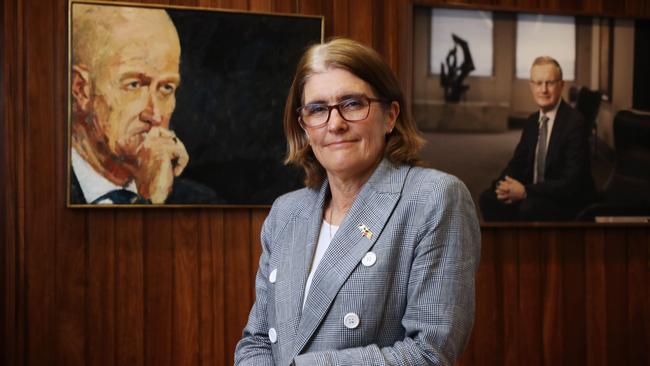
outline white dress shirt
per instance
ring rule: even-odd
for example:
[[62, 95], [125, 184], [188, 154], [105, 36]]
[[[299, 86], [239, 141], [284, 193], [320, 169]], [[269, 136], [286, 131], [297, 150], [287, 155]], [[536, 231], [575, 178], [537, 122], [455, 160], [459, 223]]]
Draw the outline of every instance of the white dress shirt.
[[[71, 160], [72, 168], [76, 176], [85, 199], [87, 203], [91, 203], [100, 197], [111, 191], [115, 190], [124, 189], [137, 194], [137, 187], [134, 181], [130, 181], [126, 186], [122, 187], [113, 183], [94, 170], [92, 166], [79, 155], [75, 148], [71, 148]], [[113, 202], [107, 198], [95, 203], [100, 204], [113, 204]]]
[[303, 309], [304, 307], [315, 272], [332, 240], [339, 227], [331, 225], [324, 220], [323, 220], [316, 249], [314, 256], [313, 261], [309, 275], [306, 283], [304, 296], [303, 299]]

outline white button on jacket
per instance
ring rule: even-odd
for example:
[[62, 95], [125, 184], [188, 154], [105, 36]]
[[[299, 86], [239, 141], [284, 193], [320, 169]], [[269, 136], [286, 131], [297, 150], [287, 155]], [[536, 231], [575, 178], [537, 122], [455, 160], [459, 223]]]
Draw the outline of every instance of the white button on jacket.
[[273, 269], [269, 276], [269, 280], [271, 283], [275, 283], [276, 281], [277, 273], [277, 269]]
[[350, 329], [355, 329], [359, 324], [360, 320], [357, 314], [353, 313], [349, 313], [345, 315], [344, 320], [344, 326]]
[[362, 259], [362, 264], [367, 267], [369, 267], [375, 264], [377, 259], [376, 254], [373, 252], [371, 251], [367, 253], [366, 254]]
[[277, 333], [275, 329], [276, 328], [270, 328], [268, 332], [268, 336], [271, 343], [276, 343], [277, 341]]

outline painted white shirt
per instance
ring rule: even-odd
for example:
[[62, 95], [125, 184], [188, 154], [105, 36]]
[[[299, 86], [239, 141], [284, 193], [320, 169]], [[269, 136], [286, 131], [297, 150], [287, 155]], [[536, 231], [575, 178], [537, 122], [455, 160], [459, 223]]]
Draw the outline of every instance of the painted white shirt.
[[[83, 194], [86, 202], [90, 203], [109, 192], [114, 190], [125, 189], [136, 194], [138, 193], [136, 185], [134, 181], [130, 181], [125, 187], [120, 186], [113, 183], [94, 170], [90, 164], [79, 155], [75, 148], [71, 148], [71, 160], [72, 168], [76, 176]], [[99, 204], [112, 204], [113, 202], [109, 199], [104, 199], [96, 203]]]

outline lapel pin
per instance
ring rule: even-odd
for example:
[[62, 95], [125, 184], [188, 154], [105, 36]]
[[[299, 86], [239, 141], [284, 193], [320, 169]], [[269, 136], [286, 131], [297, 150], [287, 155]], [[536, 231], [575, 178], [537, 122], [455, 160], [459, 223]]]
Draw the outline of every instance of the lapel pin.
[[361, 232], [362, 236], [363, 236], [370, 240], [372, 238], [373, 234], [367, 226], [363, 224], [359, 224], [358, 227], [358, 228]]

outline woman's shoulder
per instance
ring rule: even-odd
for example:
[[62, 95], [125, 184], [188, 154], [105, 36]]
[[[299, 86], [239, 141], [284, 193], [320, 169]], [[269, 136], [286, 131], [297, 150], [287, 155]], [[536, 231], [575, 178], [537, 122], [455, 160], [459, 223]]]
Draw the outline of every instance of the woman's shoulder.
[[282, 231], [283, 228], [298, 216], [310, 210], [318, 196], [318, 192], [307, 188], [303, 188], [292, 192], [286, 193], [275, 199], [272, 205], [270, 212], [265, 221], [263, 229], [264, 233], [273, 236], [272, 233]]
[[422, 232], [424, 233], [436, 227], [442, 222], [454, 216], [456, 221], [461, 217], [466, 218], [472, 222], [476, 222], [476, 210], [470, 193], [465, 184], [455, 176], [435, 169], [415, 167], [411, 170], [402, 194], [408, 204], [415, 205], [415, 209], [422, 221]]
[[286, 193], [276, 198], [272, 205], [270, 216], [274, 216], [288, 218], [293, 216], [313, 206], [318, 197], [318, 191], [308, 188], [304, 188]]
[[459, 187], [466, 188], [463, 182], [455, 176], [445, 172], [436, 169], [423, 167], [412, 167], [406, 183], [407, 186], [417, 186], [419, 190], [426, 189], [436, 190], [453, 188], [454, 187]]
[[465, 201], [471, 202], [471, 195], [465, 184], [457, 177], [448, 173], [435, 169], [420, 167], [412, 167], [407, 178], [401, 195], [409, 201], [418, 202], [427, 206], [433, 203], [434, 206], [438, 207], [442, 205], [455, 204], [454, 202]]
[[280, 196], [274, 201], [273, 206], [274, 207], [286, 209], [294, 209], [303, 206], [316, 199], [318, 194], [318, 191], [308, 188], [303, 188], [297, 190], [286, 193]]

